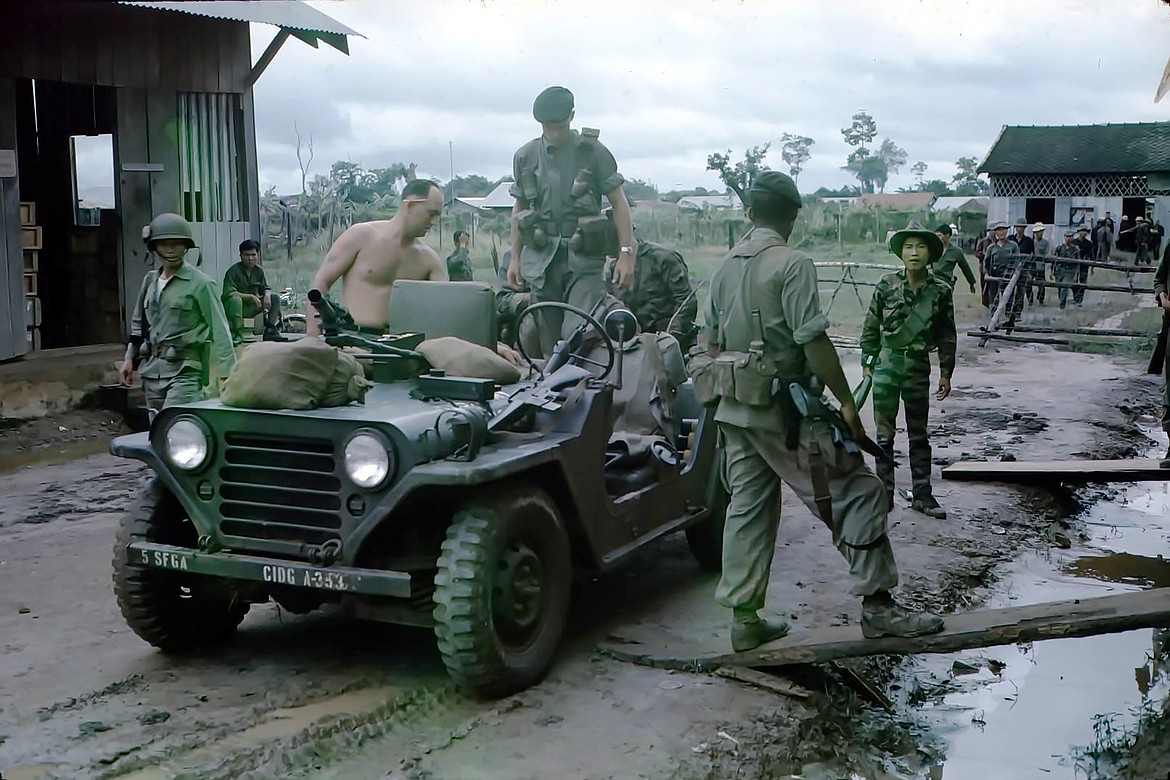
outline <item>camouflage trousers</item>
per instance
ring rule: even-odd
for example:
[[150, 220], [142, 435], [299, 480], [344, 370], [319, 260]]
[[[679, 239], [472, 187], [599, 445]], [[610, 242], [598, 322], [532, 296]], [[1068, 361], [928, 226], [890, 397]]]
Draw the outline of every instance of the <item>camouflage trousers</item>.
[[[917, 497], [931, 494], [931, 448], [928, 437], [928, 424], [931, 365], [928, 352], [897, 352], [883, 348], [874, 374], [873, 391], [873, 404], [877, 443], [892, 457], [899, 401], [904, 405], [913, 493]], [[878, 461], [876, 471], [891, 497], [895, 487], [895, 471], [892, 465]]]
[[898, 581], [897, 567], [885, 528], [887, 513], [881, 482], [867, 468], [862, 458], [834, 447], [829, 429], [802, 423], [799, 444], [796, 450], [788, 450], [782, 434], [719, 423], [719, 440], [724, 457], [723, 478], [731, 496], [725, 521], [722, 574], [715, 593], [717, 601], [728, 608], [760, 610], [765, 604], [780, 518], [782, 481], [819, 518], [809, 460], [809, 445], [815, 440], [823, 454], [833, 517], [821, 520], [831, 529], [838, 550], [846, 560], [853, 580], [852, 593], [863, 596], [893, 589]]
[[160, 410], [167, 407], [203, 400], [201, 373], [193, 368], [183, 368], [175, 376], [159, 378], [142, 378], [143, 390], [149, 418], [151, 422]]

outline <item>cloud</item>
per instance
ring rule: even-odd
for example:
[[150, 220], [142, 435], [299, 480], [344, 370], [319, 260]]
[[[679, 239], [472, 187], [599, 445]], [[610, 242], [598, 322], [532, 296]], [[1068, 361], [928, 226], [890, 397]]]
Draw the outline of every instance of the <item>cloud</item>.
[[[510, 174], [513, 151], [540, 131], [530, 115], [532, 99], [545, 85], [563, 83], [576, 94], [576, 126], [598, 127], [625, 175], [653, 181], [661, 188], [719, 185], [705, 164], [708, 153], [729, 148], [738, 153], [791, 131], [814, 137], [813, 156], [801, 176], [802, 189], [850, 183], [841, 167], [849, 151], [839, 132], [862, 107], [877, 119], [880, 140], [887, 136], [907, 150], [910, 162], [888, 187], [910, 185], [909, 164], [926, 159], [931, 177], [949, 178], [959, 156], [982, 157], [1004, 124], [1065, 124], [1156, 120], [1165, 116], [1151, 100], [1165, 60], [1170, 14], [1159, 0], [1137, 0], [1127, 4], [1053, 0], [924, 3], [919, 0], [858, 0], [718, 3], [707, 0], [592, 2], [585, 0], [434, 0], [425, 3], [313, 2], [315, 6], [367, 36], [350, 40], [351, 56], [289, 41], [255, 87], [261, 180], [287, 193], [300, 189], [292, 122], [315, 137], [314, 172], [324, 173], [336, 159], [351, 159], [371, 167], [414, 161], [422, 174], [447, 179], [453, 148], [456, 173], [476, 173], [492, 178]], [[254, 27], [254, 57], [267, 45], [272, 28]], [[783, 169], [778, 150], [768, 160]]]

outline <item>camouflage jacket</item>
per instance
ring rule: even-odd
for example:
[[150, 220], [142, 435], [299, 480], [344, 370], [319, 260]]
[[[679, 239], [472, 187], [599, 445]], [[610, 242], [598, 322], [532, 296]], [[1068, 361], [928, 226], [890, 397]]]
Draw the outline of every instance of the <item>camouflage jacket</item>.
[[950, 284], [930, 274], [926, 282], [915, 292], [907, 283], [904, 269], [883, 276], [877, 284], [863, 326], [860, 344], [863, 358], [878, 356], [883, 349], [888, 348], [887, 338], [901, 328], [911, 310], [915, 307], [924, 295], [931, 294], [933, 298], [927, 326], [903, 349], [908, 352], [925, 352], [937, 350], [942, 376], [951, 377], [956, 363], [957, 337], [953, 308], [953, 299]]
[[449, 281], [473, 281], [474, 275], [467, 248], [459, 248], [452, 252], [446, 259], [445, 263]]
[[635, 315], [643, 332], [669, 332], [677, 338], [685, 351], [694, 340], [698, 307], [697, 297], [692, 292], [688, 268], [681, 254], [674, 250], [648, 241], [639, 241], [634, 283], [625, 290], [617, 290], [612, 281], [612, 271], [606, 275], [609, 292], [621, 300]]

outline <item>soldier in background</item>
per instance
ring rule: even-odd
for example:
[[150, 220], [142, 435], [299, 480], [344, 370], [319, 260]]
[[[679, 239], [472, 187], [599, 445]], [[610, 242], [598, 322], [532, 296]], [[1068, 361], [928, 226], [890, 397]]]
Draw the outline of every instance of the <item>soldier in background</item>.
[[1031, 269], [1030, 282], [1028, 289], [1028, 303], [1032, 304], [1032, 297], [1033, 287], [1035, 287], [1035, 299], [1037, 304], [1043, 305], [1046, 297], [1046, 280], [1047, 262], [1043, 259], [1051, 254], [1051, 243], [1044, 237], [1045, 227], [1042, 223], [1037, 222], [1033, 227], [1033, 241], [1034, 249], [1033, 253], [1036, 259], [1032, 261]]
[[1109, 262], [1114, 240], [1113, 235], [1106, 221], [1103, 219], [1097, 221], [1094, 237], [1096, 246], [1096, 257], [1103, 262]]
[[[1059, 283], [1068, 284], [1075, 282], [1078, 278], [1078, 274], [1082, 266], [1078, 263], [1062, 262], [1058, 259], [1054, 264], [1054, 280]], [[1073, 238], [1075, 233], [1067, 229], [1064, 233], [1064, 243], [1056, 248], [1055, 254], [1056, 258], [1081, 259], [1081, 249], [1075, 245]], [[1059, 287], [1058, 292], [1059, 309], [1066, 309], [1069, 287]]]
[[139, 369], [150, 421], [163, 408], [202, 400], [204, 387], [210, 383], [210, 366], [215, 363], [220, 381], [226, 377], [236, 361], [227, 320], [216, 283], [198, 269], [185, 262], [185, 255], [195, 244], [190, 225], [179, 214], [165, 213], [157, 216], [143, 232], [147, 247], [159, 258], [160, 267], [147, 273], [137, 295], [126, 354], [120, 369], [121, 382], [129, 387], [144, 343], [150, 343], [150, 352]]
[[698, 303], [691, 287], [688, 268], [681, 254], [675, 250], [647, 241], [639, 241], [634, 284], [622, 291], [612, 282], [612, 275], [607, 273], [607, 284], [610, 293], [620, 300], [636, 316], [642, 332], [653, 333], [668, 332], [676, 338], [684, 355], [694, 345], [697, 331], [696, 320]]
[[928, 270], [931, 262], [942, 254], [942, 242], [931, 232], [913, 223], [891, 236], [888, 249], [902, 260], [904, 269], [883, 276], [877, 284], [862, 329], [860, 344], [865, 375], [874, 377], [873, 403], [878, 443], [891, 458], [877, 464], [877, 473], [886, 487], [888, 506], [893, 509], [895, 484], [893, 453], [899, 400], [904, 405], [913, 493], [911, 508], [936, 518], [946, 518], [946, 514], [933, 495], [931, 484], [931, 449], [928, 437], [928, 425], [931, 367], [929, 353], [937, 350], [940, 376], [936, 397], [940, 401], [949, 396], [956, 359], [957, 341], [951, 286]]
[[935, 276], [948, 282], [953, 290], [957, 282], [955, 275], [955, 267], [959, 268], [968, 282], [972, 295], [976, 290], [975, 285], [976, 281], [973, 271], [962, 249], [950, 243], [954, 231], [950, 225], [944, 223], [936, 227], [934, 231], [944, 247], [942, 254], [932, 265], [932, 270]]
[[[1089, 228], [1082, 224], [1076, 231], [1077, 236], [1073, 243], [1077, 246], [1082, 260], [1093, 260], [1095, 248], [1093, 242], [1088, 238]], [[1091, 268], [1089, 265], [1081, 263], [1077, 272], [1077, 286], [1073, 288], [1073, 295], [1074, 305], [1082, 306], [1085, 290]]]
[[[1033, 297], [1031, 286], [1031, 278], [1034, 268], [1034, 261], [1029, 258], [1024, 260], [1020, 276], [1009, 304], [1012, 319], [1017, 318], [1022, 311], [1025, 297], [1030, 304]], [[1010, 239], [1018, 246], [1018, 253], [1024, 255], [1034, 255], [1034, 240], [1026, 235], [1027, 221], [1022, 217], [1016, 219], [1013, 225], [1014, 233]]]
[[473, 281], [473, 269], [470, 261], [468, 248], [469, 234], [463, 230], [457, 230], [453, 235], [454, 250], [445, 261], [449, 281]]
[[[1007, 224], [1001, 221], [992, 225], [992, 241], [985, 247], [983, 264], [986, 271], [986, 276], [991, 278], [987, 282], [988, 306], [994, 311], [998, 304], [1001, 290], [1005, 286], [1013, 271], [1014, 263], [1020, 253], [1019, 245], [1007, 238]], [[1014, 322], [1014, 315], [1009, 314], [1010, 319]], [[1001, 278], [1005, 281], [995, 281]]]
[[222, 300], [234, 343], [242, 342], [244, 319], [262, 314], [264, 318], [263, 340], [268, 341], [287, 341], [278, 331], [277, 325], [280, 321], [280, 297], [269, 287], [263, 268], [259, 263], [259, 243], [248, 238], [239, 244], [239, 261], [228, 268], [223, 279]]

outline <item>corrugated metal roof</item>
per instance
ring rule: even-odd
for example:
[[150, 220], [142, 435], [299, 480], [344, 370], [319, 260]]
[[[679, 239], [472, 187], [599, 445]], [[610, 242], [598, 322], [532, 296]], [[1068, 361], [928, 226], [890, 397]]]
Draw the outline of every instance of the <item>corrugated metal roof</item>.
[[979, 170], [991, 174], [1095, 174], [1102, 173], [1135, 174], [1170, 171], [1170, 122], [1069, 126], [1008, 126], [1004, 128]]
[[[188, 0], [149, 2], [136, 0], [120, 0], [120, 4], [135, 6], [157, 10], [172, 11], [219, 19], [268, 24], [291, 30], [320, 34], [320, 39], [345, 51], [343, 47], [336, 44], [336, 36], [364, 36], [299, 0], [266, 0], [262, 2], [245, 0]], [[306, 41], [314, 45], [314, 41]]]

